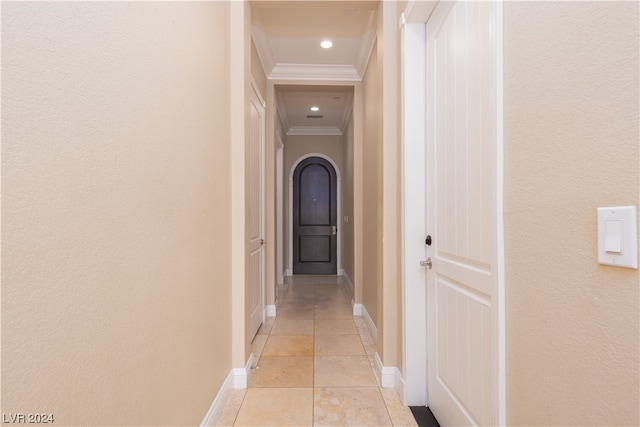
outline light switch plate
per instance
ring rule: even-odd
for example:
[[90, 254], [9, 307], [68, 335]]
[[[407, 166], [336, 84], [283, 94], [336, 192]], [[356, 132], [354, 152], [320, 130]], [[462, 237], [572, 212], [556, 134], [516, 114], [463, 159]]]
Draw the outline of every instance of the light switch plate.
[[637, 249], [638, 243], [636, 206], [622, 206], [620, 207], [608, 207], [598, 208], [598, 263], [603, 264], [638, 269], [638, 253]]

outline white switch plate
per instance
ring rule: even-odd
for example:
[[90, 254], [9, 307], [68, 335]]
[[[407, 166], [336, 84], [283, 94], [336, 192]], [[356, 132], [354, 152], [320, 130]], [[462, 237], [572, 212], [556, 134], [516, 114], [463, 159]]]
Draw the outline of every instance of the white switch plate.
[[623, 206], [621, 207], [608, 207], [598, 208], [598, 263], [603, 264], [638, 269], [638, 253], [637, 249], [638, 243], [636, 206]]

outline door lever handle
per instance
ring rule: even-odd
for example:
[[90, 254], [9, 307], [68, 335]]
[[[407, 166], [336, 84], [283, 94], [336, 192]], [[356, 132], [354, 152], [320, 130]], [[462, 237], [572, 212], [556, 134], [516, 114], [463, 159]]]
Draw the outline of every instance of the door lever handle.
[[336, 235], [337, 233], [337, 228], [334, 224], [334, 226], [332, 226], [332, 235]]
[[426, 259], [428, 260], [420, 261], [420, 265], [423, 267], [427, 267], [429, 269], [433, 268], [432, 267], [432, 261], [430, 257]]

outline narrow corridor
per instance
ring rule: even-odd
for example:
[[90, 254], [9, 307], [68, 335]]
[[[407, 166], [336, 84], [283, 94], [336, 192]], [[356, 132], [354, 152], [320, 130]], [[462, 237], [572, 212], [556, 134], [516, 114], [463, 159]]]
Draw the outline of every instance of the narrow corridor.
[[277, 318], [269, 318], [259, 331], [252, 344], [255, 368], [250, 374], [247, 390], [234, 390], [229, 396], [216, 426], [417, 426], [410, 410], [402, 405], [396, 391], [380, 388], [373, 371], [375, 345], [362, 318], [353, 316], [350, 302], [352, 298], [350, 290], [340, 276], [295, 276], [287, 278], [286, 284], [279, 288]]

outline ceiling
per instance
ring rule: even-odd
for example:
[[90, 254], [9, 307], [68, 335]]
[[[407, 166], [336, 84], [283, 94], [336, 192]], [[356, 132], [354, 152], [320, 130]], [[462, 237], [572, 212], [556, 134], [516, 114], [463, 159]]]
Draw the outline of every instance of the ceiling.
[[[377, 1], [252, 1], [252, 37], [267, 78], [274, 80], [299, 81], [300, 85], [276, 85], [277, 106], [288, 135], [339, 135], [343, 133], [353, 104], [353, 87], [337, 86], [312, 86], [307, 83], [317, 81], [360, 81], [363, 76], [375, 42], [375, 33]], [[334, 46], [324, 50], [319, 44], [324, 40], [331, 40]], [[314, 112], [309, 109], [313, 106], [319, 107], [319, 111]], [[308, 115], [321, 116], [323, 118], [307, 118]]]

